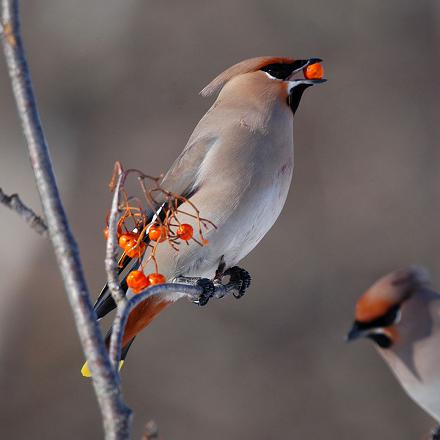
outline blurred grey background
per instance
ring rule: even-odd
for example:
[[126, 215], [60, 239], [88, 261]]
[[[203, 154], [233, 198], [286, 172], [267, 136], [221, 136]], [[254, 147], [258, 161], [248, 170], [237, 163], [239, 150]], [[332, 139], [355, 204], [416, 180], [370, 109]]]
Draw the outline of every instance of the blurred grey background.
[[[324, 58], [328, 84], [307, 91], [295, 119], [295, 181], [281, 218], [260, 245], [242, 264], [253, 274], [253, 288], [243, 300], [213, 301], [203, 309], [182, 301], [162, 314], [134, 344], [122, 374], [125, 399], [135, 411], [135, 439], [140, 437], [145, 422], [152, 418], [159, 424], [163, 440], [365, 439], [418, 440], [435, 424], [402, 391], [368, 341], [347, 346], [342, 339], [351, 322], [355, 300], [372, 281], [389, 270], [412, 263], [424, 264], [431, 270], [434, 282], [440, 288], [440, 166], [439, 133], [440, 3], [436, 0], [314, 0], [202, 1], [92, 0], [85, 2], [44, 0], [22, 2], [24, 34], [35, 86], [62, 194], [81, 252], [91, 291], [96, 294], [104, 281], [102, 228], [110, 200], [107, 185], [115, 159], [157, 175], [166, 170], [185, 144], [195, 124], [213, 102], [197, 94], [218, 73], [238, 61], [261, 54]], [[0, 293], [0, 437], [15, 439], [98, 439], [103, 432], [91, 384], [79, 375], [83, 357], [50, 245], [4, 208], [0, 210], [0, 276], [3, 284]], [[4, 63], [0, 56], [0, 184], [6, 192], [19, 192], [24, 201], [41, 211], [17, 119]]]

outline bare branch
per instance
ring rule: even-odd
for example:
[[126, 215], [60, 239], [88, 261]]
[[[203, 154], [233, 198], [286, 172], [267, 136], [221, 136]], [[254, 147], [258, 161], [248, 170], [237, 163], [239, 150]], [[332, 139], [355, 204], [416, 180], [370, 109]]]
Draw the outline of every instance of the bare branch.
[[114, 191], [111, 209], [108, 222], [108, 237], [106, 249], [105, 268], [106, 268], [108, 287], [117, 306], [120, 302], [125, 300], [125, 296], [119, 285], [118, 275], [117, 252], [117, 236], [118, 218], [120, 213], [119, 204], [119, 198], [121, 185], [124, 179], [124, 173], [120, 171]]
[[109, 355], [113, 366], [118, 377], [118, 367], [121, 350], [121, 343], [118, 344], [118, 335], [123, 333], [123, 329], [120, 328], [121, 322], [120, 314], [125, 314], [125, 310], [128, 301], [120, 287], [118, 277], [117, 250], [117, 237], [118, 215], [120, 214], [119, 203], [120, 188], [125, 176], [123, 172], [119, 169], [119, 174], [117, 178], [117, 182], [113, 190], [114, 192], [108, 225], [108, 237], [106, 251], [105, 265], [107, 276], [107, 283], [111, 294], [117, 306], [117, 310], [110, 340]]
[[21, 217], [28, 223], [28, 225], [38, 233], [46, 237], [48, 228], [44, 220], [22, 202], [18, 194], [13, 194], [9, 196], [5, 194], [0, 187], [0, 203], [6, 206], [17, 213]]
[[77, 245], [71, 232], [58, 189], [47, 144], [41, 124], [33, 91], [28, 67], [20, 31], [18, 0], [1, 0], [2, 10], [1, 20], [3, 29], [2, 40], [4, 52], [19, 115], [43, 207], [44, 214], [47, 221], [48, 231], [55, 252], [84, 352], [89, 362], [95, 390], [101, 410], [106, 439], [128, 439], [130, 434], [131, 412], [124, 402], [118, 384], [118, 380], [110, 362], [91, 302], [83, 272]]

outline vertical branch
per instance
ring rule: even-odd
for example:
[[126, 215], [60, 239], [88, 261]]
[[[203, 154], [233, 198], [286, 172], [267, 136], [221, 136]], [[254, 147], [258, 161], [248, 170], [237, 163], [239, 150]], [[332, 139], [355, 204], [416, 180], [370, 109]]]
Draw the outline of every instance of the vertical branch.
[[126, 298], [121, 289], [119, 283], [117, 269], [118, 271], [117, 256], [117, 238], [118, 216], [120, 214], [119, 203], [119, 196], [121, 187], [124, 177], [124, 173], [120, 172], [117, 178], [117, 182], [115, 186], [108, 223], [108, 236], [106, 248], [105, 266], [107, 274], [107, 281], [110, 292], [114, 300], [117, 305]]
[[84, 352], [89, 362], [95, 390], [102, 414], [106, 439], [129, 439], [131, 417], [131, 412], [123, 401], [117, 380], [106, 352], [102, 336], [96, 321], [82, 268], [77, 245], [71, 232], [58, 189], [47, 144], [39, 117], [20, 31], [18, 0], [1, 0], [2, 10], [1, 20], [2, 24], [2, 43], [18, 112], [28, 149], [50, 236], [73, 313], [77, 329]]
[[111, 361], [117, 372], [118, 372], [119, 361], [121, 357], [122, 341], [125, 329], [129, 314], [132, 309], [130, 307], [130, 303], [124, 296], [124, 300], [118, 303], [116, 312], [114, 320], [112, 326], [112, 331], [110, 341], [110, 347], [109, 352]]
[[118, 278], [117, 249], [116, 236], [117, 238], [118, 216], [120, 212], [119, 205], [119, 197], [122, 183], [125, 178], [125, 173], [120, 170], [117, 178], [117, 182], [114, 188], [114, 192], [108, 225], [108, 238], [106, 250], [105, 266], [107, 274], [107, 283], [111, 294], [117, 306], [116, 316], [112, 328], [109, 351], [109, 356], [116, 373], [117, 374], [121, 350], [121, 342], [125, 324], [121, 319], [121, 315], [124, 316], [128, 302], [120, 287]]

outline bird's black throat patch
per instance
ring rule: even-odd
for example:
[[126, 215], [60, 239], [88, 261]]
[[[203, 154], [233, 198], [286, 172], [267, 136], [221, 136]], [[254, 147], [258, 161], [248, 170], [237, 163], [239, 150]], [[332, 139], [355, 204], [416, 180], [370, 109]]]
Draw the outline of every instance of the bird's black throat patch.
[[367, 337], [375, 342], [380, 348], [385, 349], [389, 348], [392, 346], [393, 342], [390, 337], [383, 333], [368, 333]]
[[289, 94], [287, 98], [287, 102], [288, 106], [292, 109], [293, 114], [295, 114], [301, 100], [303, 94], [306, 89], [312, 85], [310, 84], [305, 84], [299, 83], [291, 89]]

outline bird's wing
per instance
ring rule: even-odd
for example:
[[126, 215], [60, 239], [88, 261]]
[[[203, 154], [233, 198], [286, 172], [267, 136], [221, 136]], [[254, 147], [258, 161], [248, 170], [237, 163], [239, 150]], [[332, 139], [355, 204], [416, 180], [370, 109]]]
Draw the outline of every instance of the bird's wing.
[[187, 198], [196, 191], [195, 185], [199, 169], [207, 153], [217, 139], [215, 136], [207, 136], [199, 137], [193, 135], [184, 149], [175, 161], [164, 177], [161, 183], [162, 188], [173, 193]]

